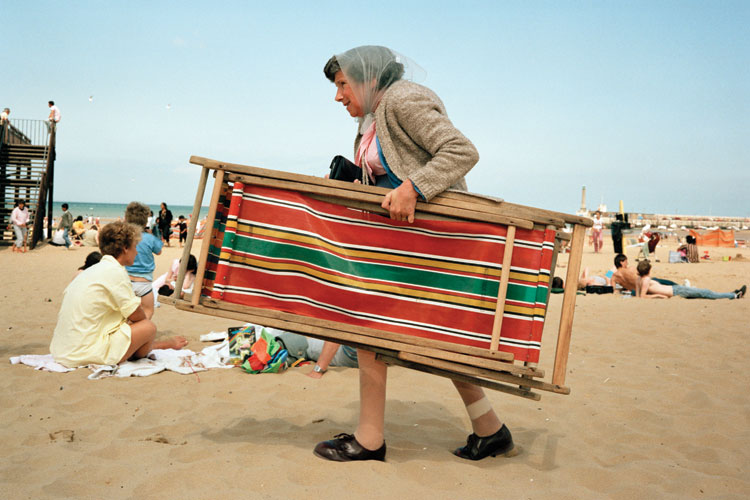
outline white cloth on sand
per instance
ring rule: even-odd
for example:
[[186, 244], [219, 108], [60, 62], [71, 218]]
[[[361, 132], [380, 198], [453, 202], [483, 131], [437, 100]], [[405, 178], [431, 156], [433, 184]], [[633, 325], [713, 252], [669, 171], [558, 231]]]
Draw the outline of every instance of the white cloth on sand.
[[228, 339], [228, 333], [225, 329], [224, 331], [212, 331], [206, 334], [200, 335], [200, 341], [203, 342], [222, 341]]
[[[199, 354], [189, 350], [159, 349], [151, 351], [147, 357], [134, 361], [130, 361], [117, 365], [87, 365], [93, 373], [87, 378], [96, 379], [114, 376], [120, 377], [139, 376], [146, 376], [168, 370], [183, 374], [189, 374], [214, 368], [232, 368], [235, 366], [227, 363], [229, 357], [228, 341], [204, 348]], [[74, 370], [55, 362], [51, 354], [45, 355], [26, 355], [10, 357], [11, 364], [23, 364], [34, 367], [36, 369], [57, 372], [66, 372]]]
[[23, 364], [34, 367], [37, 370], [42, 370], [62, 373], [74, 370], [74, 368], [68, 368], [56, 362], [51, 354], [47, 354], [45, 355], [24, 355], [11, 357], [10, 360], [11, 364]]

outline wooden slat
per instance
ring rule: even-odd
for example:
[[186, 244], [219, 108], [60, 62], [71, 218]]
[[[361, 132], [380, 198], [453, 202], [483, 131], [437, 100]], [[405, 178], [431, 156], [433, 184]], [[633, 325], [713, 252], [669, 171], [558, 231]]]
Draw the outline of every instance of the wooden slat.
[[[374, 203], [350, 199], [346, 201], [346, 207], [374, 213], [389, 217], [389, 211], [382, 208], [378, 203], [377, 207]], [[432, 220], [455, 221], [455, 217], [423, 212], [419, 217], [422, 220]], [[329, 197], [312, 193], [307, 193], [310, 198], [326, 202], [330, 202], [335, 201]]]
[[211, 200], [207, 217], [203, 241], [195, 281], [193, 286], [196, 293], [193, 293], [191, 298], [193, 305], [197, 305], [200, 297], [200, 290], [202, 289], [209, 249], [211, 241], [210, 239], [213, 232], [213, 228], [220, 194], [223, 186], [224, 176], [224, 171], [221, 170], [216, 172]]
[[487, 197], [478, 197], [472, 193], [450, 190], [442, 193], [440, 197], [456, 200], [469, 200], [473, 203], [480, 204], [500, 210], [506, 215], [528, 219], [541, 224], [552, 224], [559, 228], [566, 224], [581, 224], [588, 227], [593, 225], [592, 218], [576, 216], [560, 212], [537, 208], [512, 203], [501, 200], [493, 200]]
[[[291, 190], [308, 194], [314, 194], [332, 198], [326, 201], [336, 203], [336, 200], [355, 200], [359, 203], [371, 204], [369, 210], [375, 212], [383, 212], [381, 205], [383, 198], [383, 194], [367, 193], [347, 188], [355, 184], [345, 183], [344, 187], [327, 186], [289, 181], [244, 174], [229, 174], [228, 178], [232, 181], [237, 181], [249, 184], [275, 188]], [[439, 204], [418, 202], [415, 207], [417, 211], [477, 221], [488, 222], [505, 225], [514, 225], [527, 229], [533, 229], [533, 222], [525, 220], [484, 213], [453, 207], [447, 207]], [[327, 181], [333, 183], [340, 183], [336, 181]]]
[[384, 355], [377, 356], [387, 364], [401, 366], [423, 372], [448, 378], [455, 380], [472, 384], [482, 387], [499, 391], [536, 401], [542, 399], [539, 394], [503, 384], [498, 382], [465, 375], [444, 370], [435, 367], [427, 366]]
[[548, 291], [546, 301], [547, 306], [549, 306], [549, 300], [551, 295], [552, 287], [552, 282], [555, 276], [556, 272], [556, 268], [558, 256], [561, 248], [562, 242], [559, 238], [559, 234], [566, 234], [561, 231], [557, 231], [553, 226], [548, 226], [547, 230], [548, 229], [555, 230], [555, 236], [553, 243], [553, 251], [550, 266], [550, 271]]
[[498, 293], [496, 310], [494, 316], [490, 349], [492, 351], [498, 350], [505, 305], [508, 284], [516, 230], [515, 226], [508, 226], [506, 236], [501, 272], [501, 276]]
[[[591, 219], [572, 216], [566, 214], [509, 203], [489, 197], [463, 192], [448, 190], [430, 200], [429, 205], [438, 205], [478, 212], [547, 225], [552, 223], [557, 227], [562, 227], [566, 223], [585, 223], [592, 224]], [[373, 193], [383, 197], [389, 189], [350, 183], [305, 175], [266, 169], [251, 166], [222, 162], [193, 155], [189, 161], [194, 164], [217, 170], [225, 170], [237, 173], [320, 186], [332, 186], [341, 189], [363, 193]], [[526, 227], [520, 224], [515, 223], [519, 227]]]
[[[207, 182], [209, 169], [203, 168], [201, 174], [195, 199], [187, 236], [181, 260], [180, 262], [178, 275], [175, 287], [177, 297], [179, 297], [182, 291], [187, 266], [197, 226], [199, 220], [200, 212]], [[199, 284], [194, 281], [194, 287]]]
[[552, 383], [558, 385], [564, 385], [566, 374], [576, 297], [578, 278], [580, 270], [586, 227], [582, 225], [574, 226], [568, 263], [568, 267], [561, 311], [561, 315], [553, 370]]
[[499, 372], [489, 370], [479, 367], [469, 366], [462, 364], [428, 357], [406, 352], [399, 352], [398, 358], [404, 360], [438, 368], [470, 376], [483, 377], [515, 385], [521, 385], [532, 388], [566, 395], [570, 393], [570, 389], [566, 387], [553, 385], [545, 382]]

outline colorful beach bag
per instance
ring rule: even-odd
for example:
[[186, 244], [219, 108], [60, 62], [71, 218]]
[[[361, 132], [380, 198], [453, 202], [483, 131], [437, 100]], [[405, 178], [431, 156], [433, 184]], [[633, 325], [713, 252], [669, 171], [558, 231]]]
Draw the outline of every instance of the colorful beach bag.
[[260, 327], [260, 334], [254, 344], [250, 348], [249, 353], [240, 366], [248, 373], [277, 373], [285, 369], [288, 356], [287, 350], [282, 348], [281, 344], [264, 328]]

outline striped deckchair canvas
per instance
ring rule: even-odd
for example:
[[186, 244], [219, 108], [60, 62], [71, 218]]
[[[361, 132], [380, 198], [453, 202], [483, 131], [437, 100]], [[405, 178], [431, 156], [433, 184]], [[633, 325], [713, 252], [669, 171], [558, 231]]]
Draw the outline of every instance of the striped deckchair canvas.
[[[507, 226], [480, 222], [420, 219], [411, 224], [393, 221], [383, 216], [314, 199], [298, 192], [235, 182], [226, 184], [218, 205], [201, 294], [218, 300], [465, 345], [489, 348], [498, 293]], [[547, 301], [555, 233], [552, 229], [527, 230], [519, 228], [516, 233], [500, 339], [500, 350], [512, 353], [517, 361], [538, 362]]]

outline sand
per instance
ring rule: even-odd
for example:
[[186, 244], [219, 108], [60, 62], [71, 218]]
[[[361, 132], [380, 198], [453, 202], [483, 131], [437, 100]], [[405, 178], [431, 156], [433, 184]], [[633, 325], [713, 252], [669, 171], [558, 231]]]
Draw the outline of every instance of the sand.
[[[573, 392], [567, 396], [545, 393], [538, 403], [488, 390], [488, 395], [522, 452], [516, 457], [469, 462], [454, 457], [449, 451], [465, 442], [470, 423], [449, 380], [401, 368], [390, 368], [386, 420], [387, 462], [330, 463], [313, 456], [312, 449], [318, 441], [355, 428], [358, 410], [358, 374], [356, 369], [333, 368], [319, 381], [304, 376], [308, 368], [292, 369], [283, 374], [249, 375], [236, 368], [184, 375], [168, 372], [145, 378], [87, 380], [88, 369], [59, 375], [8, 363], [10, 355], [47, 353], [62, 293], [88, 250], [67, 251], [47, 245], [22, 256], [1, 248], [0, 371], [0, 498], [163, 498], [172, 499], [253, 498], [412, 498], [427, 494], [432, 498], [571, 498], [750, 498], [750, 400], [746, 370], [749, 356], [750, 301], [668, 299], [651, 301], [615, 296], [578, 296], [567, 381]], [[667, 250], [677, 245], [669, 240], [659, 247], [653, 275], [727, 292], [750, 282], [750, 249], [708, 249], [714, 261], [697, 264], [667, 264]], [[198, 335], [237, 323], [161, 307], [154, 316], [161, 335], [185, 334], [192, 350], [202, 349]], [[611, 240], [600, 255], [586, 245], [583, 263], [595, 273], [605, 273], [612, 261]], [[542, 367], [551, 370], [556, 322], [547, 322]], [[165, 272], [180, 250], [169, 247], [157, 260], [157, 273]], [[558, 317], [561, 297], [555, 294], [550, 303], [550, 317]], [[717, 261], [741, 253], [747, 260]]]

